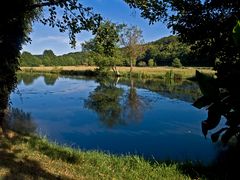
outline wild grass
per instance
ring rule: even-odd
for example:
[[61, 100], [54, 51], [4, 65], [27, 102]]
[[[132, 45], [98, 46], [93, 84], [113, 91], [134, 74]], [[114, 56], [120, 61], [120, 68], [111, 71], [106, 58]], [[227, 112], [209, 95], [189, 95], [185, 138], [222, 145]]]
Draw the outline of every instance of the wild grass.
[[[204, 73], [213, 75], [215, 72], [212, 68], [194, 67], [185, 67], [181, 68], [167, 67], [134, 67], [132, 73], [132, 77], [139, 78], [161, 78], [161, 79], [165, 78], [166, 74], [170, 73], [175, 74], [179, 77], [184, 78], [190, 78], [195, 76], [195, 74], [196, 70], [200, 70], [199, 71]], [[44, 72], [57, 73], [65, 75], [86, 75], [93, 76], [95, 75], [94, 70], [98, 67], [92, 66], [60, 66], [58, 67], [21, 67], [21, 71], [26, 72], [24, 71], [31, 72]], [[129, 77], [129, 67], [117, 67], [118, 70], [121, 76], [125, 77]]]
[[118, 156], [96, 151], [83, 151], [74, 149], [51, 142], [46, 139], [32, 136], [17, 136], [10, 138], [0, 138], [0, 178], [7, 179], [88, 179], [164, 179], [178, 180], [185, 179], [205, 179], [204, 175], [199, 173], [198, 169], [204, 169], [204, 167], [200, 165], [196, 165], [185, 163], [164, 162], [150, 161], [138, 156], [130, 155], [120, 155]]

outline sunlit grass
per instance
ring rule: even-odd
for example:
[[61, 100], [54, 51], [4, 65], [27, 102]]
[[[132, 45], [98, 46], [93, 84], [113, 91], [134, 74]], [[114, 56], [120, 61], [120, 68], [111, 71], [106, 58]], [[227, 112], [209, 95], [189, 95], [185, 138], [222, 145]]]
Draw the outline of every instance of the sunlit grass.
[[[171, 72], [171, 73], [179, 75], [183, 78], [187, 78], [194, 77], [195, 75], [196, 70], [198, 70], [201, 72], [209, 74], [213, 74], [216, 72], [211, 69], [213, 68], [192, 67], [177, 68], [171, 67], [167, 67], [163, 66], [165, 67], [134, 67], [132, 72], [132, 76], [138, 78], [164, 78], [166, 74]], [[21, 67], [22, 72], [23, 71], [32, 72], [45, 72], [69, 74], [69, 75], [74, 74], [72, 75], [83, 74], [87, 71], [88, 74], [92, 74], [88, 72], [95, 71], [96, 67], [94, 66], [57, 66], [55, 67]], [[128, 76], [130, 68], [128, 67], [117, 67], [118, 70], [122, 76]]]
[[[179, 180], [183, 179], [202, 178], [202, 176], [196, 173], [191, 176], [181, 168], [184, 165], [180, 163], [168, 163], [153, 161], [148, 161], [141, 157], [132, 155], [124, 155], [118, 156], [96, 151], [85, 151], [77, 150], [67, 147], [58, 145], [55, 143], [50, 143], [47, 139], [36, 137], [27, 137], [20, 136], [9, 139], [1, 138], [0, 149], [0, 178], [19, 179], [77, 179], [145, 179], [174, 179]], [[194, 168], [193, 164], [188, 167]]]

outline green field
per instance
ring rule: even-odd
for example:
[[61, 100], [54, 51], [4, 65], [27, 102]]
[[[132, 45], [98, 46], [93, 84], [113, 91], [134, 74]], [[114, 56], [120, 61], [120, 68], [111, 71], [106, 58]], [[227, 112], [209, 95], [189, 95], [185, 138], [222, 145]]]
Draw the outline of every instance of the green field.
[[[211, 74], [213, 75], [216, 72], [211, 68], [191, 67], [178, 68], [168, 67], [133, 67], [132, 77], [147, 78], [164, 78], [167, 74], [171, 74], [181, 76], [181, 78], [190, 78], [195, 76], [196, 69], [204, 73]], [[76, 75], [80, 74], [81, 75], [85, 73], [86, 72], [93, 71], [97, 68], [94, 66], [56, 66], [54, 67], [22, 67], [21, 70], [23, 72], [47, 72], [64, 74], [69, 75]], [[128, 67], [117, 67], [118, 71], [119, 71], [121, 76], [128, 76], [130, 68]]]

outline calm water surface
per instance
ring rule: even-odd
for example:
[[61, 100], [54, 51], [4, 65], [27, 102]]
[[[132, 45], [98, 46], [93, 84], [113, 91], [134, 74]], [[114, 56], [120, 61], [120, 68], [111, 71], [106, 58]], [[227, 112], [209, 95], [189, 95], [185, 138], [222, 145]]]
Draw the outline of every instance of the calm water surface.
[[57, 142], [86, 150], [99, 150], [117, 154], [135, 154], [142, 155], [147, 158], [153, 158], [163, 160], [199, 160], [203, 162], [209, 162], [213, 160], [217, 151], [217, 147], [213, 145], [209, 138], [205, 139], [201, 132], [201, 121], [207, 118], [207, 111], [194, 108], [191, 104], [193, 100], [200, 96], [200, 91], [197, 85], [190, 82], [180, 82], [176, 83], [172, 82], [154, 81], [127, 81], [121, 80], [101, 81], [86, 79], [78, 77], [62, 77], [42, 75], [28, 75], [19, 76], [19, 84], [16, 92], [11, 94], [12, 107], [20, 109], [25, 112], [31, 114], [31, 121], [27, 123], [35, 124], [37, 128], [37, 132]]

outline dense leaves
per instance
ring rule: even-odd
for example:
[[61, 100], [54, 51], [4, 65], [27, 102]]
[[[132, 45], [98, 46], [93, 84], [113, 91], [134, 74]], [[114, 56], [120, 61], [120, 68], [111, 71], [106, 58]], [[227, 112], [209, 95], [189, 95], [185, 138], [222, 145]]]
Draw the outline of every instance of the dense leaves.
[[118, 45], [119, 39], [118, 32], [119, 30], [117, 25], [108, 21], [104, 21], [99, 27], [94, 38], [82, 44], [83, 50], [85, 52], [92, 52], [92, 54], [95, 58], [94, 60], [96, 65], [99, 67], [100, 72], [106, 71], [105, 68], [107, 68], [111, 67], [115, 73], [117, 73], [116, 66], [118, 63], [118, 57], [117, 57], [119, 53], [118, 50]]
[[236, 25], [233, 30], [233, 38], [236, 45], [240, 50], [240, 21], [239, 19]]
[[136, 60], [138, 56], [140, 53], [141, 49], [142, 49], [140, 45], [144, 42], [143, 41], [142, 33], [141, 29], [136, 26], [132, 26], [128, 27], [126, 26], [122, 28], [119, 37], [120, 35], [120, 41], [123, 46], [125, 48], [126, 56], [127, 60], [128, 58], [128, 63], [130, 66], [130, 72], [132, 72], [133, 67], [136, 63]]
[[216, 129], [219, 124], [221, 120], [221, 117], [225, 117], [226, 122], [225, 125], [227, 127], [223, 127], [215, 133], [212, 133], [211, 138], [213, 142], [219, 141], [218, 140], [221, 135], [221, 141], [225, 144], [229, 143], [229, 140], [234, 137], [239, 140], [240, 112], [240, 104], [239, 87], [235, 87], [234, 91], [231, 89], [223, 88], [221, 87], [222, 83], [217, 79], [205, 75], [197, 71], [196, 76], [199, 83], [203, 96], [193, 103], [194, 107], [201, 108], [206, 107], [208, 111], [208, 116], [206, 120], [202, 121], [202, 131], [205, 136], [207, 135], [209, 130]]
[[[172, 66], [172, 63], [175, 58], [179, 59], [183, 66], [209, 66], [207, 59], [203, 59], [194, 57], [190, 50], [190, 46], [180, 42], [176, 36], [168, 36], [160, 39], [153, 42], [147, 43], [140, 45], [138, 50], [136, 59], [133, 60], [133, 66]], [[44, 51], [42, 55], [33, 55], [28, 52], [23, 52], [20, 59], [20, 65], [23, 66], [64, 66], [87, 65], [94, 65], [101, 64], [101, 58], [95, 54], [92, 50], [96, 51], [93, 40], [89, 41], [84, 43], [83, 47], [83, 51], [71, 53], [66, 54], [58, 56], [55, 55], [51, 57], [44, 53]], [[130, 66], [129, 62], [128, 49], [123, 47], [114, 49], [116, 50], [115, 55], [113, 59], [116, 65], [121, 66]], [[109, 58], [106, 58], [107, 62], [109, 62]]]
[[239, 50], [233, 45], [232, 30], [236, 23], [236, 22], [240, 17], [240, 4], [239, 0], [218, 1], [214, 0], [206, 0], [202, 1], [198, 0], [156, 0], [137, 1], [133, 0], [125, 0], [131, 7], [140, 9], [142, 17], [149, 19], [151, 23], [162, 20], [168, 24], [166, 25], [174, 31], [183, 41], [192, 44], [192, 49], [195, 50], [195, 54], [204, 57], [208, 57], [212, 65], [214, 65], [217, 57], [220, 63], [216, 68], [219, 68], [220, 65], [231, 64], [235, 64], [237, 59], [239, 62]]
[[206, 63], [206, 59], [194, 57], [190, 49], [191, 46], [185, 44], [180, 42], [178, 37], [176, 36], [168, 36], [147, 44], [143, 45], [142, 52], [142, 54], [138, 57], [137, 62], [137, 64], [144, 62], [148, 65], [149, 65], [149, 60], [152, 59], [154, 60], [154, 65], [161, 66], [171, 66], [174, 59], [178, 58], [184, 66], [210, 66], [208, 65], [210, 64]]
[[180, 59], [176, 58], [174, 58], [172, 64], [173, 67], [177, 67], [178, 68], [182, 67], [182, 65]]

